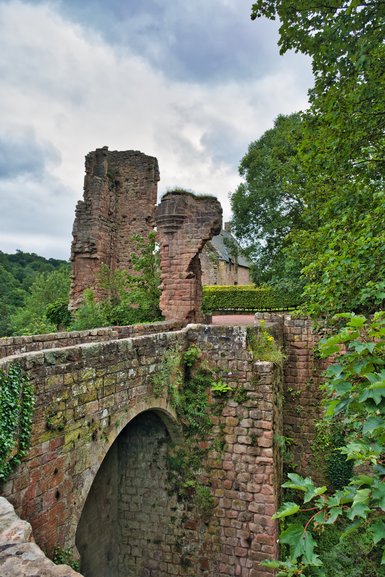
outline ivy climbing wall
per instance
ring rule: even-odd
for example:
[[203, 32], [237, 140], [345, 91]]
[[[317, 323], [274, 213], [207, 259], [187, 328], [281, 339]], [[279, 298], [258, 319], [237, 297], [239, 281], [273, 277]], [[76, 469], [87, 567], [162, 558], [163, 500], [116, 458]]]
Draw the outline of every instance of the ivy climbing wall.
[[[260, 566], [260, 561], [277, 555], [277, 527], [271, 516], [278, 504], [281, 465], [274, 434], [282, 432], [282, 412], [278, 409], [282, 384], [280, 369], [272, 363], [255, 361], [248, 347], [247, 332], [244, 327], [224, 327], [189, 325], [185, 329], [25, 353], [2, 359], [0, 364], [5, 373], [16, 360], [35, 388], [36, 405], [29, 454], [2, 487], [2, 492], [14, 505], [20, 516], [31, 522], [37, 543], [50, 554], [56, 546], [72, 549], [75, 558], [79, 553], [86, 577], [99, 577], [90, 566], [89, 553], [97, 536], [100, 541], [98, 564], [108, 569], [109, 576], [171, 575], [189, 577], [267, 577], [271, 573]], [[154, 436], [157, 450], [150, 451], [151, 443], [146, 445], [146, 427], [155, 428], [154, 423], [142, 424], [144, 449], [140, 448], [138, 428], [128, 443], [130, 423], [143, 414], [161, 417], [162, 424]], [[142, 450], [159, 458], [148, 462], [148, 468], [132, 467], [124, 472], [123, 462], [138, 460]], [[130, 496], [129, 490], [118, 499], [113, 476], [137, 493]], [[153, 528], [147, 530], [144, 515], [169, 529], [158, 534]], [[154, 490], [158, 498], [154, 501], [142, 491], [147, 485], [150, 492]], [[89, 514], [81, 515], [88, 508], [87, 497], [93, 501]], [[137, 526], [143, 529], [143, 536], [133, 536]], [[110, 461], [111, 465], [103, 472], [101, 465]], [[143, 544], [148, 538], [151, 542], [147, 550]], [[117, 506], [120, 498], [125, 507]], [[130, 446], [137, 451], [129, 454]]]

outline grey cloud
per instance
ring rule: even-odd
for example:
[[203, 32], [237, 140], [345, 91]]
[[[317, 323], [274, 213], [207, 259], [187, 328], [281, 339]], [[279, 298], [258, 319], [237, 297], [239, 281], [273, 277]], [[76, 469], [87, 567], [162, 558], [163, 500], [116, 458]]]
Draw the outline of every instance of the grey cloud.
[[28, 127], [14, 127], [8, 130], [0, 133], [0, 180], [7, 180], [22, 176], [28, 176], [35, 179], [41, 179], [48, 165], [54, 165], [60, 163], [60, 153], [50, 142], [39, 142], [36, 137], [34, 130]]
[[225, 123], [217, 123], [205, 132], [201, 140], [205, 148], [211, 151], [213, 161], [216, 163], [225, 163], [233, 168], [237, 170], [239, 162], [246, 152], [244, 139], [241, 139], [236, 133], [233, 126], [230, 126]]
[[[0, 181], [0, 240], [1, 250], [12, 253], [17, 249], [25, 250], [49, 257], [53, 255], [58, 258], [68, 259], [70, 251], [70, 242], [75, 202], [73, 191], [52, 177], [46, 177], [40, 182], [33, 181], [27, 177], [11, 181]], [[67, 207], [72, 206], [72, 210]]]
[[98, 32], [108, 43], [124, 45], [143, 56], [173, 79], [212, 82], [221, 82], [266, 73], [271, 65], [271, 60], [277, 56], [277, 24], [266, 21], [253, 23], [250, 19], [250, 3], [246, 2], [242, 5], [238, 0], [224, 3], [219, 0], [196, 0], [192, 3], [187, 3], [181, 0], [170, 2], [155, 0], [132, 0], [126, 3], [119, 0], [111, 0], [107, 3], [103, 0], [61, 0], [61, 10], [67, 16]]

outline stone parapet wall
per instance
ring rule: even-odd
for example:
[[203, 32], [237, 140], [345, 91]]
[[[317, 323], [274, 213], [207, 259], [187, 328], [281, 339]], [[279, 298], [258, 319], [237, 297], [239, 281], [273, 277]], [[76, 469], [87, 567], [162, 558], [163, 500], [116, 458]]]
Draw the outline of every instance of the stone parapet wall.
[[78, 331], [53, 333], [38, 335], [10, 337], [0, 338], [0, 358], [36, 351], [42, 351], [47, 349], [68, 347], [91, 342], [99, 342], [119, 339], [161, 332], [167, 332], [181, 329], [185, 324], [177, 321], [165, 321], [148, 324], [109, 327]]

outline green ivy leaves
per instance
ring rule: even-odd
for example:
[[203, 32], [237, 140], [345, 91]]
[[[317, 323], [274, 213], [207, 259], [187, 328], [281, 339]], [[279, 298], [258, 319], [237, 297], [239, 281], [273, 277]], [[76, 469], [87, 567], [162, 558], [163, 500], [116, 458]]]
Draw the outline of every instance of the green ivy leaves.
[[0, 368], [0, 482], [5, 480], [17, 464], [20, 463], [22, 457], [26, 455], [29, 447], [34, 407], [34, 394], [32, 385], [27, 379], [18, 365], [11, 365], [6, 373]]

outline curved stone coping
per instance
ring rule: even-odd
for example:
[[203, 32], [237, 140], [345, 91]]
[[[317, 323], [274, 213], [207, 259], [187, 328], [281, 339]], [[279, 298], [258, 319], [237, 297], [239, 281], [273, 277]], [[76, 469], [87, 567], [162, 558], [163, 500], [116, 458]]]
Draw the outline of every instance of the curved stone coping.
[[29, 576], [50, 577], [81, 577], [81, 574], [75, 571], [66, 565], [55, 565], [52, 561], [47, 558], [43, 552], [33, 540], [32, 529], [29, 523], [20, 519], [15, 512], [14, 508], [4, 497], [0, 497], [0, 555], [1, 577], [24, 577]]
[[53, 348], [63, 348], [81, 344], [122, 339], [131, 337], [178, 330], [184, 327], [186, 324], [179, 321], [162, 321], [157, 323], [97, 328], [85, 331], [62, 332], [37, 335], [9, 337], [0, 338], [0, 358], [21, 354], [29, 352], [40, 351]]

